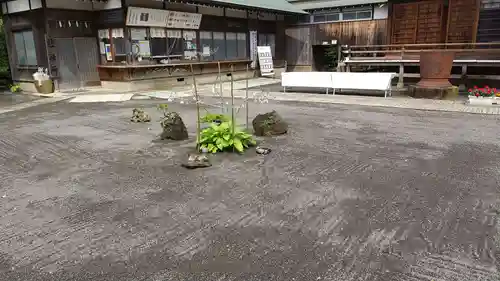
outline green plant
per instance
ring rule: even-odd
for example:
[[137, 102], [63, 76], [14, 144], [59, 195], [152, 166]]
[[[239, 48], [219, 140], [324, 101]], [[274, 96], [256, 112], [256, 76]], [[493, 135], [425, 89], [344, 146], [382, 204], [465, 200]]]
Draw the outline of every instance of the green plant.
[[157, 106], [157, 110], [161, 111], [165, 117], [168, 111], [168, 104], [160, 104], [158, 105]]
[[205, 149], [209, 152], [214, 153], [221, 151], [236, 151], [241, 153], [247, 148], [251, 146], [256, 145], [256, 141], [253, 139], [252, 135], [244, 131], [237, 129], [233, 131], [233, 127], [231, 122], [223, 122], [219, 125], [217, 125], [212, 123], [211, 126], [201, 131], [200, 138], [198, 142], [199, 149]]
[[222, 114], [214, 114], [208, 113], [199, 119], [203, 123], [211, 123], [218, 122], [223, 123], [221, 122], [226, 122], [230, 121], [230, 117], [226, 115]]
[[13, 93], [17, 93], [21, 91], [21, 86], [18, 84], [13, 84], [8, 87], [10, 87], [10, 91]]

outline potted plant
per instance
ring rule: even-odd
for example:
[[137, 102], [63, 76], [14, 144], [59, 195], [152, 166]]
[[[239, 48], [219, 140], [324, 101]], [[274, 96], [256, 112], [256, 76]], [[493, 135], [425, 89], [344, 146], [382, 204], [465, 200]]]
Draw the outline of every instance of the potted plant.
[[474, 87], [468, 90], [469, 102], [469, 104], [474, 105], [492, 105], [494, 102], [494, 97], [499, 93], [496, 88], [491, 88], [488, 86], [482, 87], [484, 88], [479, 88], [475, 85]]

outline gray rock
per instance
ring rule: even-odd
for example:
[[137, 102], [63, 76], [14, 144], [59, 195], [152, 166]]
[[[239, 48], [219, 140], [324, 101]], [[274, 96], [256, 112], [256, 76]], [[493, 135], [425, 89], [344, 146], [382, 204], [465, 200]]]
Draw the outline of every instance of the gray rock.
[[145, 110], [135, 108], [134, 110], [133, 108], [133, 116], [131, 117], [131, 121], [134, 122], [149, 122], [151, 121], [151, 117], [147, 114], [143, 111]]
[[269, 148], [262, 147], [258, 146], [257, 148], [256, 146], [256, 152], [257, 154], [266, 155], [270, 153], [271, 151], [271, 149]]
[[257, 115], [252, 122], [253, 127], [255, 135], [260, 136], [269, 136], [286, 134], [288, 130], [288, 124], [279, 116], [277, 112], [273, 110], [272, 112]]
[[181, 165], [184, 167], [190, 169], [194, 169], [201, 168], [210, 167], [212, 166], [207, 156], [202, 154], [189, 154], [186, 162]]
[[167, 139], [174, 140], [184, 140], [188, 139], [188, 134], [187, 129], [182, 119], [177, 112], [167, 112], [164, 116], [161, 122], [161, 127], [164, 129], [160, 137], [163, 140]]

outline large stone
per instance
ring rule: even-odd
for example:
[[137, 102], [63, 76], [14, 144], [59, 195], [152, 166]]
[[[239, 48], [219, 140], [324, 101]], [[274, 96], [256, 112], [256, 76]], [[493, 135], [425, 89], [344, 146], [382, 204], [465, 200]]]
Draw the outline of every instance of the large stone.
[[177, 112], [167, 112], [163, 118], [161, 124], [163, 131], [160, 137], [163, 140], [167, 139], [174, 140], [184, 140], [188, 139], [188, 134], [187, 129], [182, 119]]
[[133, 108], [133, 116], [131, 117], [131, 121], [134, 122], [149, 122], [151, 121], [151, 117], [147, 114], [143, 111], [145, 110], [135, 108], [134, 110]]
[[255, 135], [260, 136], [269, 136], [286, 134], [288, 130], [288, 124], [279, 116], [277, 112], [273, 110], [272, 112], [257, 115], [252, 122], [253, 127]]

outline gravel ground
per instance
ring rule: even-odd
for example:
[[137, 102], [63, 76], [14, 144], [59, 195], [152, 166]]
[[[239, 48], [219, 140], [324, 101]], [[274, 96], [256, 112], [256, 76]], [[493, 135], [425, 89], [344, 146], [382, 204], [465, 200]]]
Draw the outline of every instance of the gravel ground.
[[[263, 157], [250, 152], [242, 156], [216, 156], [213, 167], [202, 170], [185, 170], [179, 165], [194, 141], [195, 111], [193, 105], [170, 105], [170, 109], [181, 113], [191, 134], [191, 140], [178, 143], [152, 142], [160, 132], [155, 101], [130, 101], [124, 103], [90, 104], [58, 103], [43, 105], [0, 115], [0, 162], [0, 280], [152, 280], [293, 280], [462, 281], [497, 280], [500, 251], [497, 234], [500, 171], [498, 137], [498, 116], [488, 116], [351, 106], [292, 103], [252, 105], [250, 115], [275, 109], [290, 123], [289, 135], [260, 141], [274, 150], [270, 155]], [[143, 107], [154, 117], [152, 124], [137, 124], [128, 122], [133, 107]]]
[[35, 95], [16, 93], [4, 92], [0, 92], [0, 108], [2, 107], [6, 107], [22, 103], [29, 102], [40, 99], [40, 97], [34, 96]]

